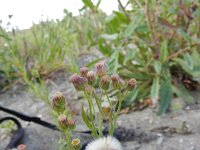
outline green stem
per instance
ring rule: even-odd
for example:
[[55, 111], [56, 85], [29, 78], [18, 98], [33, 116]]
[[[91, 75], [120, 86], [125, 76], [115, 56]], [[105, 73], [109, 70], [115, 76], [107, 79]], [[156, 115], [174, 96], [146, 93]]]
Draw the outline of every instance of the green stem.
[[102, 91], [101, 93], [100, 100], [94, 91], [93, 94], [93, 95], [95, 99], [97, 106], [99, 110], [99, 137], [102, 137], [103, 133], [102, 134], [103, 128], [103, 114], [101, 108], [101, 101], [103, 93]]
[[70, 131], [66, 130], [68, 131], [65, 131], [66, 140], [67, 144], [67, 149], [71, 150], [71, 144]]
[[113, 135], [115, 126], [116, 124], [116, 120], [119, 115], [122, 103], [123, 98], [122, 95], [121, 90], [119, 90], [119, 102], [117, 110], [116, 115], [114, 115], [112, 128], [109, 130], [111, 130], [110, 133], [111, 137]]
[[[102, 133], [103, 129], [103, 117], [101, 113], [99, 111], [99, 137], [102, 137], [103, 135], [103, 131]], [[101, 91], [100, 102], [100, 107], [101, 109], [101, 104], [103, 93], [102, 89]]]
[[92, 99], [90, 99], [90, 98], [86, 92], [84, 90], [84, 93], [88, 102], [89, 106], [89, 113], [92, 126], [92, 135], [97, 138], [98, 136], [95, 125], [93, 115], [92, 108], [93, 106]]
[[113, 108], [113, 106], [109, 98], [108, 93], [105, 89], [105, 94], [108, 101], [110, 105], [111, 110], [109, 116], [109, 135], [112, 135], [113, 123], [112, 119], [113, 117], [113, 112], [112, 114]]
[[112, 104], [109, 98], [107, 91], [105, 89], [105, 94], [107, 99], [109, 103], [111, 108], [112, 108]]

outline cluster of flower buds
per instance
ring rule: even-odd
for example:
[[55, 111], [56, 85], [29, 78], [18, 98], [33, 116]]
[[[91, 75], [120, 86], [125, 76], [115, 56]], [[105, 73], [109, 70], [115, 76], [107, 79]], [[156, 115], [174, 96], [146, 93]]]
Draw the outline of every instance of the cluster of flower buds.
[[64, 130], [73, 130], [75, 127], [75, 121], [71, 119], [68, 119], [66, 115], [64, 114], [62, 114], [58, 116], [59, 123], [60, 127]]
[[71, 119], [67, 119], [67, 116], [63, 113], [67, 112], [64, 110], [66, 110], [65, 103], [65, 99], [62, 93], [60, 92], [56, 92], [52, 98], [52, 109], [59, 115], [58, 117], [59, 123], [62, 129], [69, 129], [71, 130], [75, 128], [75, 122]]
[[[100, 79], [99, 82], [99, 86], [104, 90], [108, 90], [111, 82], [112, 80], [112, 84], [113, 88], [118, 89], [125, 87], [125, 81], [117, 74], [110, 75], [112, 76], [110, 77], [107, 73], [107, 65], [104, 63], [106, 62], [100, 62], [95, 65], [96, 75]], [[82, 67], [81, 69], [80, 67], [80, 75], [77, 74], [73, 74], [70, 78], [70, 82], [74, 84], [75, 89], [79, 91], [83, 91], [83, 90], [90, 93], [92, 89], [90, 89], [88, 85], [92, 85], [90, 87], [94, 85], [96, 82], [95, 72], [91, 71], [86, 67]], [[132, 79], [130, 79], [127, 85], [128, 90], [133, 90], [135, 87], [137, 82], [136, 81], [133, 77]]]

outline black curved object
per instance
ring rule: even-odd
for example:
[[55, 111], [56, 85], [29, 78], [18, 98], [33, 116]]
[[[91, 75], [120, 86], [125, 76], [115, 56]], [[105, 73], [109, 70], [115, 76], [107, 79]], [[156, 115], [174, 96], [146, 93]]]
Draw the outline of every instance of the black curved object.
[[55, 130], [59, 130], [57, 126], [48, 122], [44, 121], [37, 117], [25, 115], [25, 114], [12, 110], [4, 107], [0, 105], [0, 110], [4, 111], [5, 112], [13, 115], [25, 121], [32, 122], [34, 122], [48, 128]]
[[16, 124], [17, 128], [17, 130], [14, 134], [10, 140], [9, 144], [7, 145], [5, 149], [11, 149], [16, 147], [20, 142], [24, 136], [25, 132], [25, 131], [24, 127], [23, 129], [20, 123], [16, 118], [10, 117], [5, 117], [0, 119], [0, 123], [1, 123], [5, 121], [11, 120], [12, 121]]

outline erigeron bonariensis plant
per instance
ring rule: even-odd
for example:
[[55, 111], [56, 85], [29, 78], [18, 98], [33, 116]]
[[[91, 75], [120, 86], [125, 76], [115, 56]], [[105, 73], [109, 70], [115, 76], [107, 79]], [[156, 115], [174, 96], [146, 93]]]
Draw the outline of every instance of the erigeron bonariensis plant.
[[81, 146], [81, 143], [79, 139], [75, 139], [71, 140], [71, 134], [72, 130], [74, 130], [76, 126], [75, 122], [72, 117], [65, 104], [65, 99], [62, 93], [60, 92], [56, 92], [52, 97], [52, 108], [54, 111], [57, 117], [60, 130], [64, 133], [66, 138], [67, 148], [69, 150], [80, 150]]
[[[91, 131], [92, 135], [96, 138], [102, 137], [103, 135], [103, 120], [107, 118], [109, 122], [109, 136], [113, 136], [114, 131], [116, 124], [117, 117], [119, 116], [120, 111], [122, 103], [124, 97], [127, 93], [135, 88], [137, 82], [134, 78], [130, 79], [127, 83], [117, 74], [115, 73], [112, 75], [108, 74], [108, 71], [107, 66], [105, 62], [100, 62], [95, 65], [95, 69], [96, 73], [92, 71], [91, 71], [87, 68], [86, 67], [80, 68], [80, 75], [76, 74], [74, 74], [70, 77], [70, 81], [74, 86], [77, 91], [82, 91], [87, 101], [88, 107], [88, 111], [82, 106], [82, 116], [83, 120], [87, 126]], [[116, 99], [114, 101], [110, 99], [109, 92], [111, 90], [115, 90], [117, 94]], [[96, 89], [100, 89], [100, 92], [96, 92], [99, 91]], [[96, 106], [98, 108], [98, 112], [96, 108]]]

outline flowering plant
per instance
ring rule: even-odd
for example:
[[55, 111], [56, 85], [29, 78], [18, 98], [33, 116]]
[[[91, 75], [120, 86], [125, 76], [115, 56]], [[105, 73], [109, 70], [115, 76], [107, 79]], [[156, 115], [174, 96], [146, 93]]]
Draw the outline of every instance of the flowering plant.
[[[108, 75], [107, 65], [103, 62], [100, 62], [95, 65], [95, 72], [93, 71], [89, 71], [88, 67], [84, 67], [80, 68], [80, 75], [76, 74], [74, 74], [70, 77], [70, 81], [74, 86], [77, 91], [82, 91], [87, 101], [88, 107], [88, 112], [82, 105], [82, 117], [84, 121], [87, 126], [91, 131], [93, 137], [98, 138], [103, 136], [103, 120], [108, 118], [109, 122], [109, 136], [113, 136], [117, 118], [118, 117], [120, 112], [121, 106], [124, 96], [130, 91], [134, 89], [136, 85], [136, 81], [134, 78], [130, 79], [127, 83], [117, 74]], [[112, 98], [108, 95], [110, 90], [115, 91], [117, 96], [116, 100], [110, 99]], [[97, 90], [99, 89], [101, 90], [98, 94]]]

